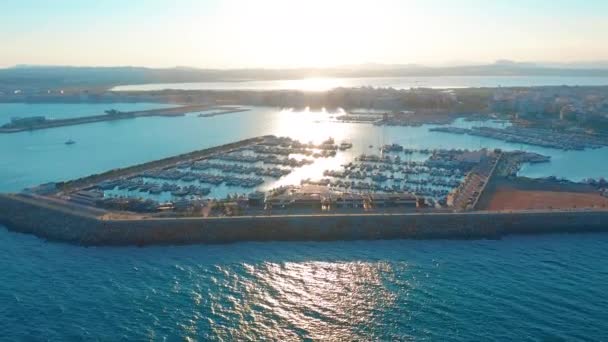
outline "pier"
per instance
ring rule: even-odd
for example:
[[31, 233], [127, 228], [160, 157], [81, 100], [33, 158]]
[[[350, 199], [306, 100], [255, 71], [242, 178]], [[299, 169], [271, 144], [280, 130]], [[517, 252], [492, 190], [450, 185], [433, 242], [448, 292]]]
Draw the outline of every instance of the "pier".
[[207, 110], [215, 108], [209, 105], [201, 104], [203, 105], [191, 105], [168, 108], [145, 110], [141, 111], [121, 112], [113, 110], [106, 111], [107, 114], [63, 119], [47, 119], [43, 117], [36, 117], [35, 120], [26, 120], [22, 119], [15, 122], [0, 126], [0, 133], [15, 133], [19, 132], [54, 128], [108, 121], [130, 119], [139, 117], [160, 116], [171, 117], [184, 115], [186, 113]]
[[212, 117], [237, 113], [249, 111], [251, 110], [247, 108], [233, 107], [235, 108], [225, 108], [209, 113], [202, 113], [197, 116], [200, 117], [205, 118], [209, 117]]

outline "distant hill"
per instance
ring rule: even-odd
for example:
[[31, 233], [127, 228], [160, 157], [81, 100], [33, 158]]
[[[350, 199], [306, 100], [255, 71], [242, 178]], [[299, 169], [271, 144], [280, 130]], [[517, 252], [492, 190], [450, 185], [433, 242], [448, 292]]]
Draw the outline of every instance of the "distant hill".
[[325, 68], [273, 69], [202, 69], [182, 67], [160, 69], [140, 67], [83, 67], [61, 66], [40, 66], [20, 65], [12, 68], [0, 69], [0, 89], [29, 89], [108, 88], [118, 85], [156, 83], [171, 83], [217, 81], [296, 79], [311, 77], [367, 77], [432, 76], [599, 76], [608, 77], [608, 68], [596, 68], [588, 66], [578, 67], [572, 65], [546, 66], [529, 63], [520, 63], [508, 61], [499, 61], [494, 64], [444, 67], [429, 67], [417, 65], [393, 65], [371, 64]]

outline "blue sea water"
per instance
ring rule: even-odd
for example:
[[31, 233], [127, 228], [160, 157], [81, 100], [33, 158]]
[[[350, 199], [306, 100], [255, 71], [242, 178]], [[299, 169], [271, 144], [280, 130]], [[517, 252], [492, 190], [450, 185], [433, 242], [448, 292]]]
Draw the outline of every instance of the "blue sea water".
[[[47, 242], [28, 235], [13, 233], [0, 226], [0, 340], [20, 341], [43, 340], [293, 340], [304, 339], [335, 340], [604, 340], [608, 339], [608, 234], [514, 236], [494, 241], [376, 241], [313, 243], [242, 243], [226, 245], [131, 248], [88, 248]], [[72, 178], [262, 134], [288, 135], [301, 140], [347, 139], [355, 143], [354, 154], [367, 151], [368, 146], [395, 142], [415, 147], [502, 148], [513, 149], [522, 147], [494, 140], [429, 132], [427, 127], [380, 127], [330, 122], [326, 113], [300, 113], [255, 107], [251, 112], [215, 117], [143, 118], [5, 135], [0, 135], [0, 191], [17, 191], [26, 186]], [[554, 157], [552, 163], [528, 168], [524, 173], [541, 176], [555, 174], [575, 179], [608, 174], [608, 149], [576, 152], [531, 148]], [[78, 142], [73, 146], [62, 144], [68, 137]], [[0, 117], [9, 111], [0, 104]], [[480, 123], [457, 122], [464, 126]]]
[[62, 119], [87, 116], [100, 115], [104, 114], [104, 110], [114, 109], [121, 111], [135, 111], [159, 108], [174, 107], [176, 105], [156, 103], [72, 103], [68, 104], [60, 103], [47, 103], [43, 104], [33, 103], [0, 103], [0, 125], [7, 123], [14, 117], [22, 118], [36, 116], [44, 116], [48, 119]]
[[[382, 127], [365, 124], [335, 122], [330, 119], [333, 115], [321, 112], [295, 112], [263, 107], [256, 107], [249, 111], [221, 116], [202, 118], [192, 115], [180, 117], [149, 117], [105, 122], [12, 134], [0, 134], [0, 191], [19, 191], [24, 188], [47, 182], [73, 179], [119, 167], [123, 167], [266, 134], [291, 137], [305, 142], [312, 141], [319, 143], [331, 136], [339, 142], [345, 140], [353, 142], [354, 147], [349, 153], [356, 155], [363, 153], [376, 153], [378, 146], [387, 143], [397, 143], [414, 148], [457, 148], [478, 149], [482, 147], [511, 150], [524, 148], [521, 144], [506, 143], [498, 140], [428, 131], [430, 124], [419, 127]], [[522, 174], [535, 177], [556, 176], [579, 180], [589, 177], [608, 176], [608, 148], [583, 151], [562, 151], [530, 146], [525, 149], [552, 156], [552, 163], [532, 165], [525, 168]], [[501, 124], [458, 121], [457, 125], [464, 126]], [[0, 104], [0, 118], [12, 112], [6, 108], [6, 104]], [[319, 167], [316, 174], [306, 175], [313, 178], [322, 176], [323, 169]], [[76, 141], [74, 145], [66, 146], [65, 142], [69, 139]], [[369, 149], [370, 144], [376, 149]], [[37, 104], [44, 108], [45, 104]]]
[[226, 245], [131, 248], [86, 248], [42, 241], [33, 237], [2, 230], [0, 234], [0, 258], [3, 264], [0, 286], [0, 332], [5, 340], [237, 340], [386, 340], [495, 341], [522, 340], [571, 341], [606, 340], [608, 317], [608, 234], [509, 237], [496, 241], [375, 241], [316, 243], [243, 243]]

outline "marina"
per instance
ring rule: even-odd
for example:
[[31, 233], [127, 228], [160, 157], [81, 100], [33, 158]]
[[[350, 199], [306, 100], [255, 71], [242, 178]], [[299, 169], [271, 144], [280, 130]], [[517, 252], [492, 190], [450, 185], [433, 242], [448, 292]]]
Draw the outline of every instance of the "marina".
[[429, 124], [444, 125], [450, 124], [460, 116], [447, 114], [442, 111], [422, 111], [418, 112], [412, 111], [385, 111], [363, 112], [346, 113], [336, 116], [336, 120], [346, 123], [355, 123], [372, 124], [378, 126], [407, 126], [418, 127]]
[[430, 131], [457, 134], [464, 134], [495, 139], [516, 144], [523, 144], [563, 150], [567, 151], [572, 150], [597, 149], [608, 146], [608, 137], [601, 135], [594, 135], [575, 132], [563, 132], [547, 129], [519, 127], [515, 126], [511, 126], [506, 128], [482, 127], [463, 128], [453, 127], [441, 127], [431, 128]]
[[50, 183], [28, 189], [26, 193], [56, 197], [65, 201], [108, 210], [121, 210], [166, 215], [180, 213], [193, 216], [231, 216], [254, 212], [267, 212], [273, 208], [288, 209], [290, 213], [313, 210], [330, 211], [342, 208], [359, 208], [365, 210], [392, 207], [407, 211], [407, 206], [421, 210], [429, 209], [472, 210], [501, 158], [509, 161], [508, 172], [516, 175], [522, 164], [548, 162], [549, 157], [519, 151], [505, 152], [498, 150], [420, 149], [410, 148], [394, 143], [381, 146], [378, 154], [361, 154], [352, 159], [342, 156], [345, 161], [339, 169], [324, 169], [321, 178], [299, 178], [299, 182], [284, 182], [291, 174], [324, 160], [336, 159], [338, 153], [345, 154], [354, 144], [347, 142], [336, 143], [336, 139], [330, 138], [318, 143], [304, 143], [288, 137], [263, 136], [205, 150], [195, 151], [181, 155], [66, 182]]
[[[4, 191], [16, 191], [43, 183], [78, 178], [112, 169], [159, 159], [203, 148], [224, 144], [244, 138], [267, 134], [282, 136], [319, 145], [329, 137], [334, 137], [336, 146], [346, 142], [352, 144], [352, 148], [342, 151], [339, 147], [335, 158], [320, 158], [316, 164], [307, 165], [300, 171], [288, 175], [280, 185], [299, 184], [302, 178], [322, 178], [325, 170], [336, 169], [360, 155], [379, 153], [378, 148], [390, 142], [399, 144], [404, 147], [421, 150], [446, 149], [476, 150], [484, 147], [490, 149], [500, 148], [505, 151], [525, 150], [551, 157], [551, 163], [527, 164], [519, 170], [519, 175], [538, 178], [552, 176], [580, 181], [586, 178], [599, 178], [608, 173], [608, 164], [601, 161], [608, 159], [608, 148], [566, 151], [523, 144], [510, 143], [490, 138], [428, 131], [433, 125], [418, 127], [392, 127], [332, 122], [326, 120], [327, 113], [315, 111], [303, 112], [262, 107], [253, 107], [250, 112], [208, 118], [204, 120], [189, 115], [177, 117], [150, 117], [77, 126], [68, 126], [55, 129], [0, 135], [0, 154], [4, 157], [0, 164], [0, 188]], [[465, 128], [480, 126], [479, 122], [456, 120], [455, 126]], [[10, 115], [12, 106], [0, 105], [0, 114]], [[39, 104], [27, 108], [42, 108], [34, 111], [40, 113], [47, 111], [47, 105]], [[64, 143], [70, 138], [77, 143], [68, 147]], [[413, 153], [412, 162], [424, 157]], [[225, 197], [229, 192], [223, 190], [219, 195]], [[175, 135], [168, 135], [167, 132], [181, 132]]]
[[[415, 149], [405, 149], [399, 145], [394, 144], [384, 146], [381, 151], [388, 154], [361, 154], [354, 161], [344, 165], [338, 170], [325, 170], [323, 175], [327, 177], [319, 180], [302, 180], [307, 184], [321, 184], [340, 189], [349, 189], [361, 191], [390, 193], [399, 192], [407, 192], [423, 197], [432, 203], [446, 204], [446, 197], [452, 189], [458, 186], [473, 164], [465, 161], [468, 151]], [[413, 154], [423, 155], [429, 157], [422, 161], [408, 160], [407, 156]]]
[[[482, 148], [477, 150], [461, 149], [419, 148], [393, 143], [366, 148], [368, 152], [356, 155], [350, 150], [363, 150], [365, 146], [332, 138], [304, 143], [293, 138], [266, 135], [185, 153], [67, 181], [45, 183], [14, 194], [0, 195], [0, 219], [14, 229], [64, 241], [90, 245], [251, 241], [306, 239], [316, 240], [396, 238], [493, 238], [517, 232], [538, 233], [578, 230], [603, 231], [599, 220], [606, 215], [606, 181], [601, 179], [579, 183], [556, 179], [532, 180], [521, 179], [518, 174], [524, 165], [551, 163], [551, 157], [532, 152]], [[496, 203], [506, 203], [505, 210], [515, 205], [507, 198], [509, 193], [553, 199], [550, 206], [534, 211], [534, 202], [519, 201], [530, 207], [519, 207], [514, 211], [506, 211]], [[568, 220], [556, 221], [548, 231], [538, 223], [564, 216]], [[42, 219], [51, 223], [41, 229], [32, 223]], [[312, 170], [322, 170], [322, 177], [305, 177]], [[515, 191], [496, 186], [505, 182], [517, 187]], [[15, 212], [31, 212], [32, 215], [14, 215]], [[343, 230], [345, 224], [356, 229]], [[484, 207], [491, 207], [494, 211], [483, 211]], [[578, 209], [580, 202], [587, 207]]]
[[[351, 145], [347, 143], [335, 144], [333, 139], [328, 139], [320, 144], [304, 143], [288, 138], [280, 138], [272, 136], [267, 136], [239, 142], [228, 147], [220, 147], [220, 152], [210, 154], [195, 152], [173, 158], [119, 171], [112, 171], [104, 176], [96, 176], [57, 185], [60, 197], [83, 204], [108, 208], [125, 207], [148, 211], [153, 211], [168, 204], [174, 206], [176, 201], [194, 203], [203, 199], [224, 199], [214, 189], [221, 188], [229, 194], [250, 190], [290, 174], [293, 170], [313, 163], [315, 158], [329, 158], [334, 156], [339, 149], [345, 150]], [[310, 155], [312, 159], [305, 158]]]

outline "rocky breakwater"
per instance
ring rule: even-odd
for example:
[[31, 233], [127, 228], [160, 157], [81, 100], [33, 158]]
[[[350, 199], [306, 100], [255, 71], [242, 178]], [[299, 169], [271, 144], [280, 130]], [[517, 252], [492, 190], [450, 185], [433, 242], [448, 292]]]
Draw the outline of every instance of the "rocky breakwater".
[[276, 215], [206, 218], [168, 218], [108, 219], [102, 216], [102, 211], [89, 210], [42, 199], [20, 195], [0, 195], [0, 222], [15, 231], [33, 234], [46, 239], [85, 245], [140, 245], [206, 243], [225, 243], [243, 241], [280, 241], [313, 240], [317, 241], [406, 238], [421, 239], [453, 239], [496, 238], [508, 234], [524, 234], [595, 231], [608, 231], [608, 211], [594, 210], [443, 213], [373, 214]]
[[20, 195], [0, 194], [0, 224], [5, 225], [11, 230], [19, 232], [32, 234], [45, 239], [85, 245], [99, 244], [98, 233], [104, 230], [102, 221], [97, 218], [103, 212], [92, 209], [81, 208], [76, 206], [66, 206], [50, 201], [46, 201], [40, 198]]

